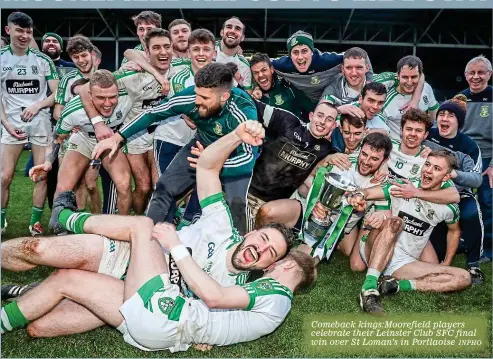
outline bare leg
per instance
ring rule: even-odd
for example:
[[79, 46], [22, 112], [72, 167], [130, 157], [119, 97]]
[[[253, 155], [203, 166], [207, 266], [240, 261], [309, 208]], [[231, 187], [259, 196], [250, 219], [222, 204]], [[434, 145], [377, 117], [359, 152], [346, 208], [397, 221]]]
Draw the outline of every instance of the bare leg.
[[[34, 187], [33, 196], [33, 206], [40, 208], [43, 208], [47, 193], [47, 183], [46, 179], [35, 183]], [[33, 161], [35, 166], [44, 163], [45, 159], [45, 155], [46, 147], [32, 144], [31, 146], [33, 157]]]
[[89, 159], [78, 152], [69, 150], [65, 155], [61, 166], [59, 172], [56, 192], [55, 193], [55, 199], [61, 192], [68, 191], [73, 191], [89, 164]]
[[8, 204], [9, 198], [9, 191], [10, 187], [13, 177], [16, 165], [21, 154], [23, 149], [23, 145], [17, 145], [1, 144], [1, 166], [2, 164], [1, 173], [2, 173], [1, 180], [1, 186], [2, 190], [1, 195], [1, 208], [6, 208]]
[[297, 222], [302, 210], [301, 204], [297, 200], [289, 199], [282, 199], [265, 203], [265, 204], [261, 206], [257, 214], [255, 226], [256, 229], [260, 228], [269, 223], [280, 223], [284, 224], [290, 228], [294, 227]]
[[104, 167], [108, 172], [116, 187], [118, 196], [117, 201], [117, 207], [120, 215], [128, 215], [130, 212], [132, 202], [131, 187], [130, 189], [131, 174], [129, 165], [126, 156], [119, 150], [110, 160], [107, 155], [102, 158], [102, 163]]
[[429, 263], [438, 264], [439, 262], [435, 249], [433, 247], [432, 242], [428, 241], [420, 257], [420, 261]]
[[102, 202], [100, 193], [97, 185], [97, 181], [99, 174], [99, 170], [92, 168], [88, 168], [84, 176], [85, 182], [90, 200], [91, 206], [90, 204], [91, 213], [97, 214], [101, 214], [101, 208]]
[[349, 234], [345, 235], [338, 245], [337, 249], [339, 250], [347, 256], [350, 256], [351, 253], [359, 233], [358, 228], [355, 226]]
[[159, 177], [158, 172], [156, 165], [154, 154], [152, 150], [147, 152], [147, 159], [151, 173], [152, 184], [152, 188], [154, 188], [157, 182]]
[[399, 234], [402, 230], [402, 220], [397, 217], [391, 217], [393, 218], [386, 219], [382, 225], [381, 229], [375, 237], [371, 232], [366, 243], [366, 249], [369, 253], [368, 267], [376, 269], [380, 272], [383, 271], [392, 257], [395, 243]]
[[76, 196], [77, 207], [79, 211], [82, 211], [86, 209], [87, 203], [88, 193], [84, 177], [82, 177], [82, 178], [77, 186], [77, 189], [75, 190]]
[[360, 243], [361, 239], [366, 233], [367, 232], [363, 230], [359, 230], [358, 236], [355, 242], [354, 243], [352, 250], [350, 254], [350, 269], [356, 272], [361, 272], [366, 271], [367, 267], [365, 263], [362, 259], [360, 253]]
[[147, 161], [148, 157], [147, 153], [142, 154], [138, 155], [127, 154], [127, 157], [135, 183], [135, 188], [133, 192], [133, 209], [137, 215], [141, 215], [145, 212], [151, 191], [151, 174], [149, 166]]

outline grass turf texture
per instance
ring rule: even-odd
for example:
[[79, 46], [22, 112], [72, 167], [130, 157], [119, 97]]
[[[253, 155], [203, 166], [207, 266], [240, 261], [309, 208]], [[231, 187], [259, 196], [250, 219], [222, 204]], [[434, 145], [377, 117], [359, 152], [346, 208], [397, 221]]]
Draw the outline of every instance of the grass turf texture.
[[[172, 354], [167, 351], [149, 353], [135, 349], [122, 340], [120, 333], [109, 327], [103, 327], [87, 333], [61, 338], [35, 339], [28, 337], [25, 330], [17, 330], [1, 336], [1, 357], [34, 357], [38, 358], [49, 357], [111, 358], [126, 357], [306, 357], [327, 357], [323, 352], [315, 353], [306, 351], [303, 331], [304, 321], [308, 315], [321, 315], [325, 317], [344, 314], [359, 314], [362, 321], [369, 317], [362, 313], [357, 302], [357, 296], [364, 280], [364, 273], [353, 273], [349, 268], [349, 260], [337, 252], [329, 265], [325, 262], [318, 266], [319, 277], [316, 287], [309, 293], [295, 296], [292, 311], [279, 329], [272, 334], [253, 342], [226, 347], [217, 347], [209, 352], [200, 352], [191, 348], [187, 352]], [[473, 355], [458, 351], [445, 357], [491, 357], [491, 340], [492, 267], [490, 263], [482, 267], [485, 274], [485, 285], [473, 287], [459, 293], [444, 294], [422, 293], [403, 293], [382, 300], [388, 315], [398, 315], [418, 313], [433, 314], [439, 313], [453, 315], [479, 315], [488, 319], [489, 344], [484, 352]], [[23, 174], [28, 155], [26, 150], [20, 159], [11, 188], [11, 197], [7, 214], [8, 226], [8, 233], [2, 240], [28, 235], [28, 226], [30, 217], [32, 184]], [[369, 352], [348, 355], [343, 346], [331, 352], [331, 357], [443, 357], [439, 347], [425, 355], [421, 352], [404, 353], [397, 347], [380, 349], [374, 348]], [[52, 272], [51, 268], [39, 267], [34, 270], [22, 273], [2, 271], [2, 284], [19, 283], [25, 284], [44, 279]], [[47, 205], [41, 222], [47, 231], [50, 212]], [[463, 255], [457, 255], [453, 265], [463, 267], [465, 263]]]

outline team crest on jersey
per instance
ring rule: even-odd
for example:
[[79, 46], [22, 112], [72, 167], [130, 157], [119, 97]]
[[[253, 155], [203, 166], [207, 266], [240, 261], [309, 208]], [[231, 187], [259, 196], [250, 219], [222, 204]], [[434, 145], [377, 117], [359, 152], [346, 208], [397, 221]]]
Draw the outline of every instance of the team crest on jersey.
[[222, 130], [223, 129], [221, 124], [217, 122], [215, 122], [215, 126], [213, 130], [216, 135], [221, 136], [223, 135]]
[[411, 174], [416, 175], [418, 173], [419, 169], [420, 168], [418, 164], [414, 164], [412, 167], [411, 172], [410, 170]]
[[320, 149], [320, 144], [319, 146], [318, 144], [314, 146], [314, 148], [316, 151], [320, 151], [321, 147]]
[[280, 105], [284, 104], [284, 101], [281, 94], [279, 94], [275, 96], [275, 105]]
[[423, 96], [423, 100], [426, 106], [427, 104], [428, 106], [429, 101], [427, 96]]
[[36, 65], [32, 65], [31, 67], [32, 71], [33, 76], [34, 75], [38, 75], [38, 67]]
[[311, 79], [311, 84], [315, 85], [320, 84], [320, 79], [316, 76], [312, 76]]
[[172, 298], [168, 297], [163, 297], [165, 298], [160, 298], [158, 302], [158, 305], [160, 309], [164, 314], [169, 315], [172, 309], [175, 304], [175, 302]]
[[175, 84], [174, 87], [175, 93], [178, 92], [180, 92], [184, 90], [184, 89], [183, 85], [179, 84]]
[[122, 119], [123, 115], [121, 111], [120, 110], [116, 112], [116, 120], [118, 121]]
[[488, 117], [489, 115], [489, 110], [488, 106], [481, 106], [480, 112], [480, 116], [483, 117]]
[[68, 148], [68, 149], [72, 150], [76, 150], [77, 149], [77, 145], [73, 143], [69, 143]]
[[267, 282], [262, 282], [257, 284], [257, 288], [264, 290], [265, 291], [274, 289], [271, 283], [266, 281]]
[[430, 220], [432, 220], [435, 214], [435, 213], [433, 209], [429, 209], [427, 214], [427, 218]]

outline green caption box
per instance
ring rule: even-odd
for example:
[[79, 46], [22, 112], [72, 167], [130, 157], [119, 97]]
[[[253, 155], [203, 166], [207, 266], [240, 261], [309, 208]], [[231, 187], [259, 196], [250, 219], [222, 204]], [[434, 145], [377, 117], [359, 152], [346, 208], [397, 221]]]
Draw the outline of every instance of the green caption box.
[[391, 356], [445, 356], [450, 357], [468, 355], [481, 357], [489, 354], [491, 350], [491, 332], [489, 328], [487, 318], [478, 316], [462, 316], [418, 315], [375, 317], [367, 315], [359, 315], [329, 316], [322, 315], [318, 316], [307, 316], [304, 321], [305, 343], [308, 353], [339, 356]]

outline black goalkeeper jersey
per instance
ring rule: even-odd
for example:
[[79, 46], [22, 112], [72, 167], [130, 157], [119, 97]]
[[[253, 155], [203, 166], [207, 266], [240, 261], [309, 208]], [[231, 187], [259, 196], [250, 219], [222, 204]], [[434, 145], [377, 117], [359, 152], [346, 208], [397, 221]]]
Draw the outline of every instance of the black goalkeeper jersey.
[[335, 152], [332, 148], [331, 142], [323, 138], [318, 140], [310, 132], [307, 125], [291, 112], [256, 101], [258, 119], [266, 129], [266, 141], [262, 147], [260, 155], [256, 162], [253, 173], [252, 181], [250, 185], [249, 192], [256, 197], [266, 202], [279, 199], [289, 198], [293, 193], [305, 180], [319, 161], [329, 154]]

